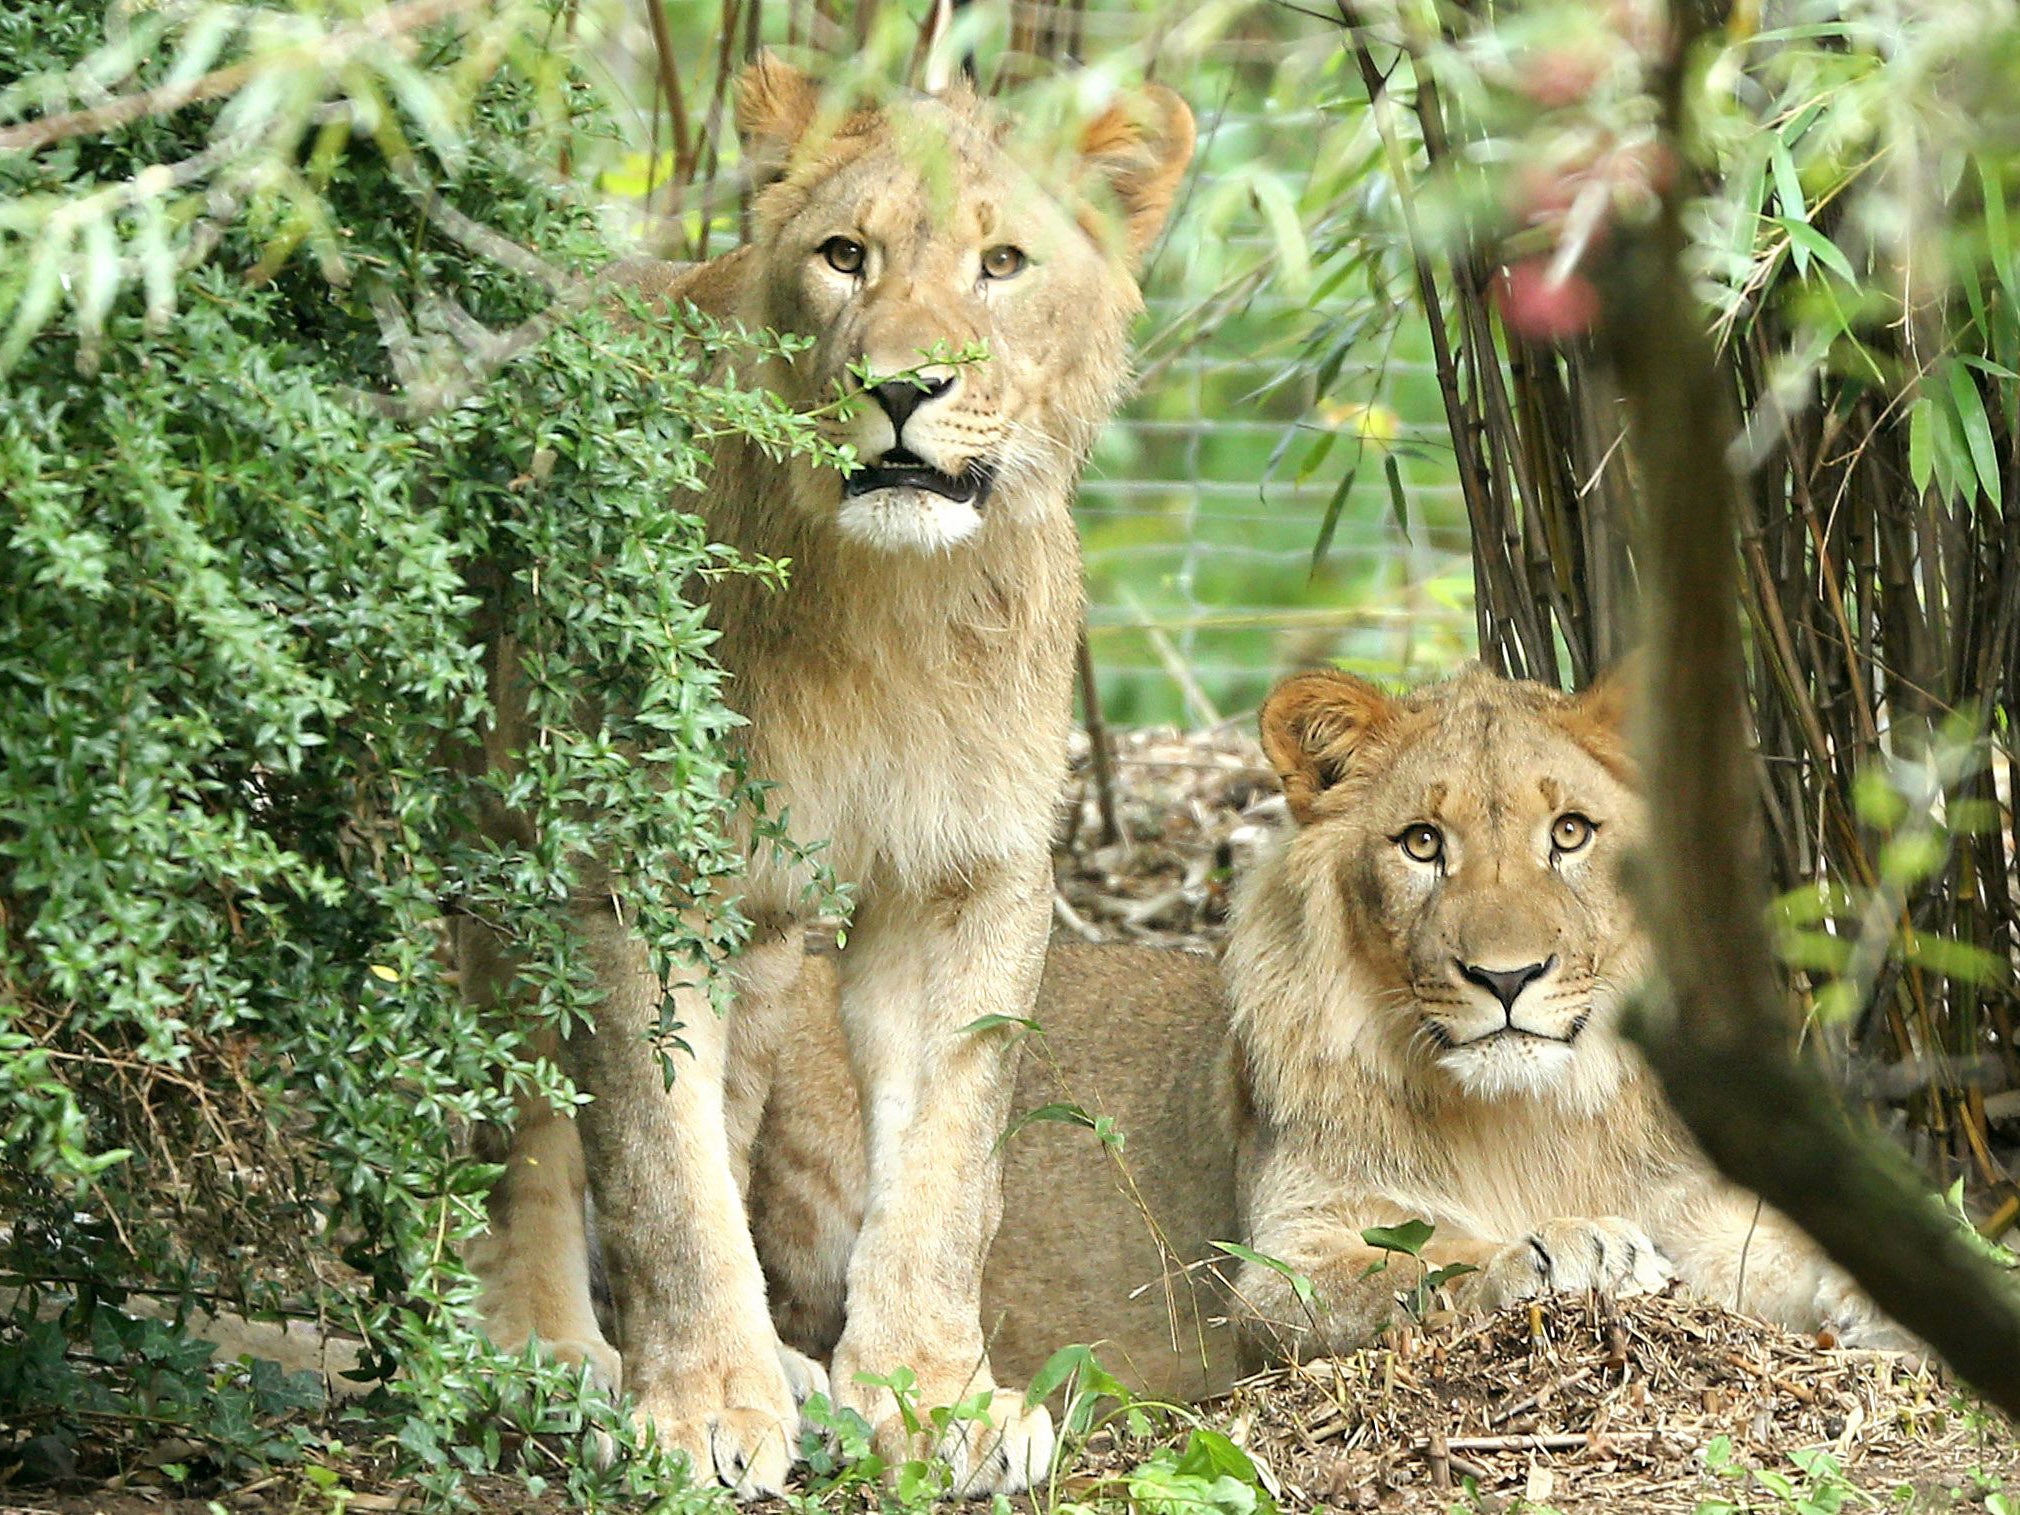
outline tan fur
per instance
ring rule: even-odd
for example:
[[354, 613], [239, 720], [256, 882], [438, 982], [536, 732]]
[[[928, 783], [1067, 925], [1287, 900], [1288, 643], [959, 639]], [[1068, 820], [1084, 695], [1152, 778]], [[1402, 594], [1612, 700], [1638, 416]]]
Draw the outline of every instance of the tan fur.
[[[1616, 1026], [1622, 993], [1644, 973], [1646, 952], [1617, 875], [1644, 822], [1622, 733], [1624, 691], [1610, 683], [1576, 698], [1476, 671], [1402, 698], [1337, 673], [1304, 675], [1280, 687], [1263, 710], [1263, 742], [1283, 781], [1296, 826], [1240, 886], [1225, 970], [1232, 1015], [1203, 963], [1140, 950], [1054, 946], [1035, 1012], [1057, 1066], [1028, 1053], [1014, 1103], [1025, 1110], [1068, 1096], [1113, 1115], [1129, 1139], [1119, 1165], [1081, 1130], [1028, 1128], [1010, 1138], [1003, 1222], [989, 1264], [984, 1319], [1002, 1322], [994, 1355], [1026, 1373], [1061, 1343], [1100, 1340], [1146, 1391], [1190, 1395], [1223, 1387], [1236, 1356], [1222, 1335], [1190, 1324], [1230, 1306], [1217, 1292], [1180, 1293], [1171, 1331], [1148, 1214], [1180, 1263], [1204, 1263], [1227, 1236], [1292, 1266], [1315, 1286], [1310, 1310], [1279, 1271], [1244, 1263], [1233, 1278], [1233, 1306], [1250, 1360], [1352, 1349], [1392, 1323], [1426, 1266], [1368, 1245], [1363, 1230], [1422, 1219], [1436, 1226], [1424, 1263], [1475, 1268], [1451, 1286], [1460, 1301], [1489, 1306], [1552, 1289], [1652, 1287], [1674, 1272], [1696, 1294], [1800, 1328], [1827, 1324], [1852, 1340], [1900, 1342], [1794, 1227], [1713, 1175]], [[754, 1224], [787, 1340], [818, 1353], [840, 1288], [826, 1259], [843, 1253], [858, 1205], [860, 1161], [843, 1111], [852, 1091], [818, 1075], [833, 1016], [816, 973], [792, 1013], [802, 1027], [771, 1091], [752, 1189]], [[1504, 1003], [1455, 965], [1502, 970], [1548, 960], [1552, 967]], [[1439, 826], [1447, 849], [1442, 873], [1408, 859], [1396, 838], [1420, 822]], [[1597, 824], [1583, 847], [1552, 857], [1552, 824], [1570, 812]], [[1533, 1039], [1479, 1040], [1511, 1019]]]
[[[732, 440], [717, 445], [703, 503], [712, 537], [754, 556], [791, 559], [791, 586], [781, 594], [735, 576], [714, 589], [710, 611], [749, 770], [860, 900], [838, 974], [849, 1064], [863, 1092], [869, 1207], [848, 1261], [848, 1321], [834, 1353], [835, 1397], [869, 1417], [890, 1454], [908, 1452], [892, 1398], [856, 1376], [912, 1368], [924, 1406], [947, 1404], [992, 1384], [979, 1319], [981, 1263], [997, 1221], [997, 1138], [1010, 1100], [1005, 1033], [960, 1031], [983, 1015], [1023, 1016], [1036, 989], [1050, 903], [1049, 837], [1064, 766], [1081, 579], [1070, 507], [1079, 468], [1126, 380], [1125, 333], [1141, 302], [1126, 258], [1162, 220], [1192, 144], [1190, 114], [1166, 91], [1119, 103], [1073, 183], [1042, 188], [1000, 144], [1000, 124], [971, 93], [829, 114], [810, 82], [768, 57], [749, 68], [738, 91], [748, 160], [771, 181], [756, 198], [751, 245], [684, 274], [630, 264], [614, 276], [649, 294], [743, 324], [814, 337], [792, 361], [755, 361], [743, 377], [806, 409], [858, 394], [821, 423], [869, 465], [899, 446], [947, 475], [994, 472], [982, 509], [909, 484], [850, 494], [837, 473]], [[760, 846], [736, 891], [766, 938], [740, 962], [738, 1009], [720, 1023], [697, 993], [677, 989], [675, 1008], [693, 1050], [668, 1092], [645, 1042], [664, 992], [606, 890], [574, 911], [606, 992], [596, 1034], [564, 1049], [573, 1075], [594, 1097], [578, 1121], [613, 1291], [623, 1381], [649, 1420], [706, 1475], [753, 1493], [782, 1485], [793, 1439], [794, 1395], [817, 1380], [775, 1337], [740, 1192], [790, 982], [807, 874]], [[588, 1313], [581, 1215], [569, 1124], [537, 1105], [524, 1109], [497, 1206], [485, 1307], [504, 1346], [534, 1335], [561, 1355], [617, 1370]], [[986, 1436], [965, 1425], [946, 1450], [971, 1490], [1017, 1490], [1043, 1468], [1051, 1427], [1003, 1393]], [[875, 379], [915, 370], [935, 388], [900, 418], [856, 376], [865, 364]], [[511, 647], [498, 648], [501, 762], [526, 738], [512, 720]], [[982, 253], [1008, 243], [1029, 256], [1014, 279], [983, 279]], [[1087, 235], [1097, 185], [1125, 220], [1111, 238]], [[822, 247], [841, 236], [865, 250], [860, 277], [838, 272]], [[988, 361], [956, 366], [934, 358], [979, 342]]]
[[[1053, 943], [1034, 1013], [1044, 1034], [1026, 1039], [1012, 1109], [1019, 1115], [1066, 1103], [1113, 1121], [1126, 1137], [1118, 1151], [1082, 1125], [1043, 1120], [1017, 1125], [1004, 1144], [1003, 1218], [985, 1273], [982, 1313], [993, 1365], [1017, 1380], [1028, 1379], [1062, 1344], [1096, 1344], [1103, 1364], [1145, 1395], [1177, 1402], [1219, 1392], [1233, 1382], [1238, 1350], [1222, 1321], [1230, 1303], [1213, 1264], [1228, 1260], [1212, 1244], [1236, 1236], [1235, 1151], [1243, 1104], [1218, 971], [1205, 955], [1136, 947]], [[832, 961], [814, 957], [800, 985], [755, 1156], [750, 1196], [752, 1227], [769, 1280], [775, 1318], [786, 1343], [815, 1357], [825, 1354], [840, 1328], [846, 1258], [861, 1214], [863, 1161], [853, 1087], [831, 1054], [840, 1037]]]

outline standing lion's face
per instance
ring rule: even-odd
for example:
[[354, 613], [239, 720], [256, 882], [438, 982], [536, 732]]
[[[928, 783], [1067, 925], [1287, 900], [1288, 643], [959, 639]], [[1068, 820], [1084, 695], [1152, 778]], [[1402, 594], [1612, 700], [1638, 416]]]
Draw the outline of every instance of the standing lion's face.
[[1341, 938], [1380, 1031], [1406, 1061], [1429, 1061], [1474, 1097], [1559, 1093], [1611, 1075], [1620, 1054], [1614, 1024], [1621, 993], [1641, 971], [1644, 952], [1621, 882], [1620, 859], [1639, 840], [1643, 807], [1631, 786], [1609, 694], [1579, 700], [1536, 685], [1476, 673], [1397, 699], [1343, 676], [1313, 675], [1280, 689], [1266, 709], [1276, 716], [1272, 757], [1295, 760], [1285, 783], [1302, 832], [1292, 845], [1308, 854], [1313, 909], [1344, 920]]
[[[1190, 114], [1167, 91], [1147, 92], [1089, 128], [1088, 144], [1058, 184], [1040, 184], [982, 104], [964, 91], [945, 100], [913, 99], [823, 122], [809, 83], [763, 59], [742, 86], [742, 125], [784, 168], [757, 201], [755, 249], [766, 325], [813, 339], [779, 383], [800, 406], [822, 409], [829, 439], [853, 447], [859, 467], [816, 488], [845, 535], [893, 551], [945, 551], [975, 534], [992, 511], [1027, 520], [1066, 507], [1070, 484], [1126, 377], [1126, 329], [1141, 305], [1128, 262], [1154, 234], [1191, 150]], [[1120, 201], [1121, 225], [1102, 218]]]

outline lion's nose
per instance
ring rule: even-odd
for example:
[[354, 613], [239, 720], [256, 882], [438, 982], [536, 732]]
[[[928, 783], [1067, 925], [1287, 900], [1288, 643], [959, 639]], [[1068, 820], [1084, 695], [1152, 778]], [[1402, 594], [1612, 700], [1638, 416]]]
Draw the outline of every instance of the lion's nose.
[[1547, 960], [1511, 969], [1492, 969], [1455, 960], [1455, 964], [1462, 978], [1489, 990], [1503, 1006], [1505, 1012], [1512, 1016], [1515, 1001], [1529, 984], [1545, 975], [1556, 964], [1553, 953]]
[[901, 436], [906, 423], [920, 405], [943, 396], [955, 385], [955, 374], [946, 370], [922, 370], [911, 376], [876, 384], [868, 391], [889, 417], [895, 437]]

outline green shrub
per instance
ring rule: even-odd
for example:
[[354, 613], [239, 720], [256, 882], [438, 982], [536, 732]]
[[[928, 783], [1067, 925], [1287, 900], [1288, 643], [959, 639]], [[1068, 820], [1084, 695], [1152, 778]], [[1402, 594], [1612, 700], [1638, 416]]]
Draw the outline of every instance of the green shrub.
[[[622, 858], [630, 907], [670, 972], [734, 949], [744, 923], [715, 896], [737, 862], [727, 822], [754, 794], [734, 770], [696, 582], [709, 573], [761, 571], [710, 546], [692, 506], [704, 472], [695, 423], [812, 449], [807, 429], [766, 397], [712, 389], [703, 374], [719, 331], [692, 342], [600, 313], [568, 289], [613, 250], [554, 165], [592, 163], [608, 130], [544, 6], [436, 7], [404, 40], [360, 42], [355, 10], [256, 12], [205, 4], [104, 14], [96, 0], [24, 0], [0, 14], [0, 359], [0, 726], [0, 1211], [0, 1426], [92, 1455], [128, 1437], [171, 1433], [204, 1449], [194, 1471], [317, 1451], [301, 1384], [212, 1368], [170, 1328], [108, 1310], [138, 1292], [180, 1311], [197, 1299], [325, 1313], [403, 1373], [370, 1407], [429, 1489], [448, 1495], [528, 1430], [571, 1431], [580, 1415], [556, 1372], [492, 1361], [465, 1327], [470, 1284], [456, 1257], [489, 1181], [458, 1136], [528, 1087], [572, 1099], [558, 1071], [526, 1056], [525, 1028], [464, 1005], [444, 951], [451, 916], [473, 915], [516, 940], [534, 1016], [571, 1026], [594, 1006], [561, 924], [582, 857]], [[513, 776], [459, 774], [490, 708], [480, 636], [495, 625], [520, 640], [539, 743]], [[10, 152], [7, 129], [240, 62], [247, 70], [232, 94]], [[525, 845], [484, 844], [472, 818], [497, 803], [526, 814]], [[607, 1477], [572, 1466], [578, 1497], [659, 1475], [650, 1458]]]

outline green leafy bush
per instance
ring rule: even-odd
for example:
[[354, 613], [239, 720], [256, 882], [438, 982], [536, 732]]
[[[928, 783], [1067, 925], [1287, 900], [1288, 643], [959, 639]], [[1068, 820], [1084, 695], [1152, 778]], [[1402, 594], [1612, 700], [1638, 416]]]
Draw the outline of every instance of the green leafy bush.
[[[258, 11], [204, 4], [104, 13], [96, 0], [25, 0], [0, 14], [0, 353], [0, 760], [0, 1207], [0, 1426], [90, 1455], [120, 1437], [174, 1431], [219, 1465], [315, 1450], [298, 1395], [261, 1370], [219, 1373], [157, 1324], [109, 1312], [132, 1295], [315, 1312], [364, 1336], [373, 1367], [402, 1369], [375, 1406], [426, 1488], [443, 1495], [504, 1455], [498, 1428], [570, 1432], [582, 1419], [558, 1372], [492, 1359], [465, 1327], [470, 1284], [457, 1259], [492, 1171], [468, 1161], [460, 1132], [508, 1113], [515, 1090], [574, 1098], [557, 1069], [527, 1056], [526, 1025], [464, 1004], [444, 949], [452, 917], [472, 917], [513, 940], [532, 1017], [569, 1027], [594, 1008], [563, 919], [586, 856], [622, 859], [628, 905], [670, 973], [733, 950], [744, 925], [717, 887], [738, 865], [729, 822], [755, 795], [733, 769], [697, 583], [719, 572], [778, 573], [711, 548], [693, 505], [705, 464], [694, 430], [743, 430], [780, 449], [817, 445], [774, 401], [705, 382], [723, 332], [648, 329], [581, 297], [579, 279], [613, 251], [555, 166], [593, 164], [609, 135], [548, 7], [420, 5]], [[518, 639], [538, 744], [508, 776], [470, 762], [491, 706], [481, 638], [494, 628]], [[521, 843], [484, 843], [472, 822], [497, 805], [524, 815]], [[658, 1474], [650, 1458], [612, 1476], [570, 1465], [578, 1497]], [[187, 96], [184, 109], [104, 112], [102, 106]]]

